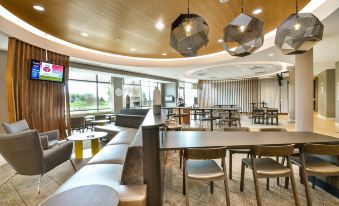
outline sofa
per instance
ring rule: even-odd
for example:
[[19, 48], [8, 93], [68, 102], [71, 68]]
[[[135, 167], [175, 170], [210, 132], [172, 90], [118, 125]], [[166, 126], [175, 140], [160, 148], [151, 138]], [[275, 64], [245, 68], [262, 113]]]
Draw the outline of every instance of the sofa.
[[86, 185], [103, 185], [111, 187], [119, 193], [119, 206], [146, 206], [147, 187], [144, 183], [143, 179], [141, 127], [140, 126], [148, 111], [146, 111], [139, 109], [131, 109], [128, 111], [122, 111], [117, 116], [115, 125], [101, 126], [96, 126], [94, 131], [105, 131], [112, 139], [83, 167], [74, 175], [65, 182], [53, 195], [55, 195], [73, 188]]

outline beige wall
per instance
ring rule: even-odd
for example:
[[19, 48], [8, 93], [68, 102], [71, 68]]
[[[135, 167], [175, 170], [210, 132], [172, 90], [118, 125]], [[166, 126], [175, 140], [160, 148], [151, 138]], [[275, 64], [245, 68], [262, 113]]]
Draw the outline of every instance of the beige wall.
[[287, 79], [283, 79], [282, 84], [280, 87], [277, 78], [267, 78], [265, 79], [260, 79], [259, 82], [260, 85], [259, 90], [260, 96], [260, 100], [268, 103], [268, 107], [274, 108], [278, 108], [281, 113], [288, 113], [288, 83]]
[[[0, 124], [3, 122], [7, 121], [7, 102], [5, 96], [6, 98], [5, 81], [5, 71], [7, 55], [7, 52], [3, 51], [0, 51], [0, 98]], [[4, 133], [2, 126], [0, 126], [0, 133]]]
[[335, 71], [334, 69], [330, 69], [324, 71], [318, 75], [317, 81], [318, 99], [318, 114], [324, 117], [332, 118], [335, 117]]

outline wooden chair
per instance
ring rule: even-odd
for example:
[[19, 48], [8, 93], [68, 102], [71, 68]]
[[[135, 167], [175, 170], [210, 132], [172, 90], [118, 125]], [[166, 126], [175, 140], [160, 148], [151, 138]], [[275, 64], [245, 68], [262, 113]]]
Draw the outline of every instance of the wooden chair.
[[275, 119], [276, 126], [277, 125], [279, 125], [279, 122], [278, 109], [267, 109], [266, 111], [266, 115], [265, 117], [266, 121], [266, 125], [268, 125], [269, 121], [270, 119], [271, 121], [271, 125], [273, 125]]
[[85, 126], [86, 126], [85, 123], [85, 117], [71, 117], [70, 119], [71, 127], [72, 131], [84, 132]]
[[252, 116], [252, 124], [255, 123], [264, 124], [265, 114], [265, 110], [257, 108], [253, 108], [251, 118]]
[[[225, 160], [226, 154], [226, 148], [220, 148], [198, 149], [188, 148], [184, 150], [184, 167], [183, 174], [184, 172], [183, 185], [184, 185], [183, 190], [184, 195], [186, 195], [186, 205], [189, 206], [189, 186], [188, 188], [189, 181], [210, 181], [210, 192], [213, 193], [213, 181], [223, 180], [225, 187], [225, 193], [227, 205], [230, 205], [230, 201], [227, 176]], [[221, 159], [222, 165], [221, 169], [216, 162], [212, 159]]]
[[301, 147], [300, 157], [292, 157], [292, 163], [300, 166], [301, 170], [302, 177], [305, 188], [307, 203], [308, 206], [312, 206], [312, 199], [308, 183], [308, 176], [313, 176], [312, 183], [313, 189], [315, 186], [315, 176], [339, 176], [339, 166], [333, 163], [312, 155], [322, 155], [335, 156], [339, 155], [339, 145], [313, 144], [306, 144]]
[[[292, 188], [295, 201], [295, 205], [299, 205], [299, 199], [297, 194], [295, 180], [292, 165], [291, 167], [290, 157], [293, 153], [294, 145], [287, 145], [283, 146], [254, 146], [251, 150], [251, 158], [242, 158], [240, 191], [243, 192], [244, 186], [244, 178], [245, 166], [246, 166], [252, 169], [255, 189], [257, 201], [257, 205], [261, 206], [261, 200], [259, 186], [258, 182], [258, 178], [267, 178], [286, 177], [290, 177], [291, 179]], [[287, 166], [283, 165], [277, 161], [269, 157], [261, 158], [256, 158], [256, 156], [266, 156], [285, 157], [287, 161]], [[288, 181], [285, 182], [285, 188], [288, 184]]]
[[[230, 155], [229, 158], [229, 179], [232, 179], [232, 174], [233, 162], [232, 158], [233, 154], [247, 154], [247, 158], [249, 158], [250, 150], [251, 149], [247, 149], [235, 147], [229, 147], [227, 148], [228, 150]], [[231, 132], [250, 132], [250, 129], [246, 127], [236, 127], [234, 128], [224, 128], [224, 131]]]

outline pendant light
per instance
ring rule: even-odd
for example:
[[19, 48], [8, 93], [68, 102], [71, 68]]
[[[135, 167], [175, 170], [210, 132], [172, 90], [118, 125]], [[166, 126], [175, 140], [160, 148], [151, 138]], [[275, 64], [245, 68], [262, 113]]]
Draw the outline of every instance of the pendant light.
[[182, 56], [189, 57], [197, 56], [197, 52], [201, 47], [206, 46], [209, 40], [208, 37], [209, 29], [208, 25], [204, 19], [200, 16], [196, 14], [191, 14], [189, 8], [189, 0], [187, 2], [187, 14], [182, 14], [173, 22], [171, 27], [170, 42], [170, 46], [180, 53]]
[[243, 57], [253, 53], [263, 45], [264, 39], [264, 34], [263, 30], [264, 26], [264, 22], [252, 16], [244, 14], [244, 4], [242, 0], [241, 13], [227, 25], [224, 29], [224, 48], [230, 55], [235, 56]]
[[318, 42], [322, 40], [324, 26], [318, 18], [311, 13], [298, 13], [298, 0], [296, 0], [296, 13], [290, 15], [283, 23], [278, 26], [275, 39], [275, 45], [286, 55], [301, 54], [313, 48]]

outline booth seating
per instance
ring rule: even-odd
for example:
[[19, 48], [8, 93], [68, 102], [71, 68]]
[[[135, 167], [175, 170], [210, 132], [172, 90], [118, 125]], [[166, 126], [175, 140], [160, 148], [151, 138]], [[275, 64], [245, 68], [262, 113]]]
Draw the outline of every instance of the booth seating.
[[[104, 185], [113, 188], [119, 194], [119, 206], [145, 206], [146, 204], [147, 184], [146, 186], [143, 182], [142, 138], [140, 125], [145, 116], [139, 109], [130, 109], [127, 114], [118, 113], [115, 125], [101, 126], [94, 127], [95, 131], [104, 131], [113, 137], [106, 145], [89, 162], [59, 188], [54, 195], [80, 186], [89, 185]], [[133, 110], [135, 111], [133, 115]]]

